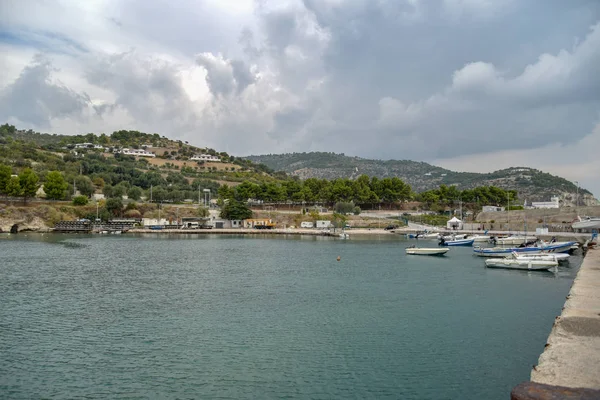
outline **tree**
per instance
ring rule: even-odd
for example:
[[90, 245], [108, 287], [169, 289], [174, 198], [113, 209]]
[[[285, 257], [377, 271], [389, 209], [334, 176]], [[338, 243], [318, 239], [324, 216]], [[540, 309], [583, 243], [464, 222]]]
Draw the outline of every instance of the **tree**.
[[201, 218], [204, 218], [209, 217], [210, 214], [208, 208], [204, 207], [199, 207], [197, 211], [197, 216]]
[[142, 193], [142, 189], [136, 186], [132, 186], [132, 187], [128, 189], [127, 194], [128, 198], [132, 199], [137, 201], [140, 200]]
[[344, 215], [349, 214], [354, 212], [354, 210], [355, 206], [353, 202], [337, 202], [334, 206], [334, 210], [338, 213]]
[[33, 170], [26, 168], [19, 175], [19, 181], [22, 191], [22, 195], [24, 198], [24, 202], [26, 203], [28, 198], [35, 196], [39, 187], [39, 178], [37, 174]]
[[220, 217], [224, 219], [233, 220], [242, 220], [251, 218], [253, 214], [251, 209], [245, 204], [232, 199], [225, 204], [221, 210]]
[[122, 200], [119, 198], [108, 198], [106, 202], [106, 209], [114, 216], [120, 216], [122, 212], [123, 206]]
[[77, 176], [75, 180], [76, 187], [79, 192], [83, 195], [89, 197], [91, 197], [95, 192], [95, 187], [92, 181], [89, 177], [85, 176]]
[[88, 201], [88, 197], [84, 195], [78, 195], [80, 196], [75, 196], [72, 201], [73, 205], [78, 206], [83, 206], [87, 205]]
[[19, 197], [22, 195], [23, 191], [20, 185], [18, 177], [12, 176], [9, 180], [6, 186], [5, 190], [7, 195], [13, 197]]
[[47, 199], [62, 200], [65, 196], [65, 192], [68, 186], [62, 174], [58, 171], [50, 171], [46, 176], [46, 180], [44, 184], [44, 190]]
[[12, 173], [12, 171], [11, 167], [6, 165], [0, 164], [0, 194], [6, 194], [6, 187], [7, 185], [10, 180]]

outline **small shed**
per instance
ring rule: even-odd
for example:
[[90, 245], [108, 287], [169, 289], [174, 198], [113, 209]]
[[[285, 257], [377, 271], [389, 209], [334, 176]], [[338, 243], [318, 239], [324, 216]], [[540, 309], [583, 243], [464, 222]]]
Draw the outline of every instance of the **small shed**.
[[461, 230], [463, 227], [463, 222], [459, 219], [456, 217], [454, 217], [448, 221], [447, 222], [447, 228], [453, 230]]

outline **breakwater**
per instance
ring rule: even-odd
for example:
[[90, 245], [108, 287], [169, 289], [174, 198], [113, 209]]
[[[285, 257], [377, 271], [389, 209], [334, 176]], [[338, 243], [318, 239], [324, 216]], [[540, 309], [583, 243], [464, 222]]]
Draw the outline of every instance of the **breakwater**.
[[566, 398], [571, 399], [600, 399], [600, 249], [590, 249], [586, 256], [574, 281], [560, 316], [556, 318], [543, 353], [539, 357], [538, 365], [534, 366], [531, 372], [531, 382], [526, 382], [514, 388], [511, 394], [512, 400]]

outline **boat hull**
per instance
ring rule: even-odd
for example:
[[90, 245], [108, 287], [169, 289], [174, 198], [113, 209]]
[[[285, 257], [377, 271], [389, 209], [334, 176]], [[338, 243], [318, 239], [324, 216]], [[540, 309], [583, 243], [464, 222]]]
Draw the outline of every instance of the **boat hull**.
[[496, 239], [496, 243], [500, 245], [520, 245], [518, 244], [526, 243], [532, 241], [534, 241], [538, 238], [531, 236], [514, 236], [512, 237], [502, 238], [498, 238]]
[[406, 254], [413, 255], [421, 255], [440, 256], [446, 254], [449, 250], [449, 248], [416, 248], [412, 247], [414, 248], [406, 248]]
[[491, 268], [517, 269], [520, 270], [546, 270], [556, 268], [558, 264], [555, 260], [551, 261], [543, 260], [524, 260], [504, 258], [492, 258], [485, 261], [486, 267]]
[[573, 223], [572, 226], [573, 229], [600, 229], [600, 217], [596, 218], [595, 216], [594, 218], [586, 219]]
[[474, 239], [459, 239], [461, 240], [444, 241], [440, 243], [440, 245], [447, 246], [472, 246], [474, 242]]

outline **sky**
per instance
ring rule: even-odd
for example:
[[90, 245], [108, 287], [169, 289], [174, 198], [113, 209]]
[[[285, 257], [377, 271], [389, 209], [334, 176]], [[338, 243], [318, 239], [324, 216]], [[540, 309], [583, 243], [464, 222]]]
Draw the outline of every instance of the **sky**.
[[1, 0], [0, 11], [0, 120], [24, 129], [63, 134], [99, 133], [128, 128], [158, 134], [239, 156], [289, 152], [327, 151], [368, 158], [424, 161], [459, 171], [487, 172], [512, 166], [530, 166], [567, 178], [600, 195], [600, 0], [174, 0]]

